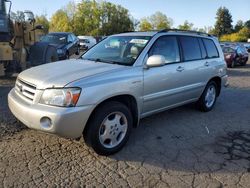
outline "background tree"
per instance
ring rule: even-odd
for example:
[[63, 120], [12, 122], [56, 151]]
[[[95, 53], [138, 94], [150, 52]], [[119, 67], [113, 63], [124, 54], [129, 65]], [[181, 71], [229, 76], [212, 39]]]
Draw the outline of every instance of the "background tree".
[[244, 26], [248, 28], [249, 30], [250, 28], [250, 20], [249, 20], [245, 22]]
[[41, 25], [43, 25], [45, 33], [48, 33], [49, 29], [49, 26], [50, 24], [47, 18], [46, 17], [45, 13], [44, 15], [42, 15], [38, 16], [38, 14], [35, 18], [36, 20], [36, 24]]
[[150, 16], [151, 23], [153, 27], [153, 29], [159, 30], [163, 29], [167, 29], [171, 28], [173, 24], [173, 20], [172, 19], [167, 17], [166, 15], [161, 12], [157, 11], [159, 12], [157, 12], [154, 14]]
[[103, 1], [99, 2], [88, 0], [83, 0], [77, 5], [75, 13], [71, 20], [73, 24], [72, 27], [74, 32], [78, 35], [91, 35], [95, 36], [102, 35], [109, 35], [122, 32], [129, 31], [134, 31], [134, 23], [132, 19], [129, 14], [128, 10], [119, 5], [116, 5], [112, 3]]
[[187, 20], [182, 24], [184, 25], [180, 25], [179, 24], [178, 29], [185, 30], [192, 30], [194, 25], [193, 23], [189, 23]]
[[69, 18], [66, 11], [62, 9], [60, 9], [54, 14], [53, 14], [51, 19], [49, 29], [50, 27], [49, 31], [52, 32], [72, 32], [72, 26]]
[[157, 12], [149, 17], [146, 17], [141, 19], [139, 27], [140, 31], [155, 30], [167, 29], [171, 28], [173, 24], [173, 20], [170, 18], [169, 18], [164, 14], [158, 11], [159, 12]]
[[217, 10], [216, 17], [215, 29], [214, 31], [216, 35], [220, 37], [221, 36], [225, 34], [229, 34], [232, 33], [233, 28], [232, 23], [232, 16], [228, 9], [225, 7], [221, 7]]
[[105, 2], [105, 1], [101, 3], [100, 10], [101, 17], [100, 34], [103, 35], [110, 35], [115, 33], [119, 33], [129, 31], [134, 31], [134, 27], [133, 20], [130, 18], [129, 11], [123, 7], [122, 6], [113, 4], [109, 2]]
[[244, 24], [242, 20], [238, 20], [234, 28], [234, 32], [239, 32], [244, 26]]
[[151, 24], [148, 20], [147, 18], [142, 18], [139, 25], [139, 30], [142, 31], [148, 31], [153, 30], [153, 26]]
[[140, 21], [132, 16], [130, 16], [130, 20], [132, 21], [134, 30], [137, 31], [139, 30], [139, 27]]

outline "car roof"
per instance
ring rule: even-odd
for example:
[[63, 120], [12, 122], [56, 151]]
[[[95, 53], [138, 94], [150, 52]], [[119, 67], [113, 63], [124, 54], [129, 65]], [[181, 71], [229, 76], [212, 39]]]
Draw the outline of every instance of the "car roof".
[[131, 32], [116, 34], [112, 36], [150, 36], [151, 37], [155, 35], [156, 33], [157, 35], [157, 31], [151, 31], [147, 32]]
[[200, 32], [192, 31], [186, 30], [188, 31], [182, 30], [170, 30], [172, 29], [164, 31], [165, 30], [159, 31], [154, 31], [138, 32], [131, 32], [123, 33], [112, 35], [113, 36], [148, 36], [152, 37], [157, 34], [163, 33], [172, 35], [174, 34], [179, 35], [192, 36], [197, 37], [201, 37], [213, 39], [217, 39], [218, 40], [216, 37], [209, 34]]
[[94, 39], [94, 37], [92, 36], [85, 36], [79, 35], [81, 36], [76, 36], [80, 39], [91, 39], [89, 38]]
[[70, 32], [52, 32], [47, 34], [51, 35], [68, 35], [73, 33]]

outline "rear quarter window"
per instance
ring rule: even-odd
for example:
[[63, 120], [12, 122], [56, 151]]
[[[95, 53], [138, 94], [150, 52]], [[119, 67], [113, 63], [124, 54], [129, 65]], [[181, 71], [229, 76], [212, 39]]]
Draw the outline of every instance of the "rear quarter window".
[[207, 57], [210, 58], [215, 58], [219, 57], [219, 54], [217, 48], [212, 40], [208, 39], [202, 39], [204, 43], [207, 53]]
[[180, 42], [182, 47], [184, 59], [186, 61], [197, 60], [202, 59], [202, 56], [200, 47], [199, 42], [197, 37], [181, 36], [180, 37]]
[[207, 57], [207, 53], [201, 38], [198, 39], [201, 51], [202, 57], [202, 59], [205, 59]]

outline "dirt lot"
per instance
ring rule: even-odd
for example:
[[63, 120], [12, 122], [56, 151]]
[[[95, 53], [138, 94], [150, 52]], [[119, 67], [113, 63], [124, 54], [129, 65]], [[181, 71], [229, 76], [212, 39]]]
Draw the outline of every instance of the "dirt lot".
[[71, 187], [93, 186], [102, 187], [193, 187], [249, 187], [250, 183], [250, 63], [245, 67], [240, 67], [229, 70], [229, 76], [230, 86], [222, 91], [214, 110], [208, 113], [202, 113], [198, 111], [191, 105], [186, 106], [164, 112], [142, 120], [139, 127], [134, 130], [126, 147], [116, 155], [108, 157], [101, 157], [97, 155], [84, 144], [82, 140], [78, 141], [67, 140], [53, 135], [49, 135], [28, 129], [18, 123], [8, 110], [7, 103], [7, 94], [13, 85], [15, 80], [0, 80], [0, 187], [32, 187], [36, 186], [43, 187], [52, 187], [56, 186]]

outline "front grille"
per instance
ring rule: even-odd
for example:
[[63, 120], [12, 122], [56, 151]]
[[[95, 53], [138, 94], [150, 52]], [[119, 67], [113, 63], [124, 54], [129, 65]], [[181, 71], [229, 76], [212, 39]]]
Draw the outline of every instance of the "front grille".
[[34, 99], [35, 94], [36, 90], [36, 86], [19, 79], [17, 79], [15, 86], [16, 91], [21, 95], [30, 100], [33, 101]]

